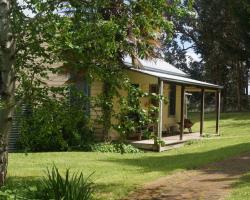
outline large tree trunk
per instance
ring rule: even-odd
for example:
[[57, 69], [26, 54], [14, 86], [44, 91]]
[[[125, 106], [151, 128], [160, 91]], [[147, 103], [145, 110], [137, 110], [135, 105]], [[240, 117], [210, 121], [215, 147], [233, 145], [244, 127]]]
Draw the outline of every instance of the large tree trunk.
[[8, 158], [8, 134], [10, 130], [12, 122], [12, 117], [15, 103], [14, 102], [15, 77], [14, 65], [15, 59], [15, 41], [11, 29], [11, 21], [10, 17], [11, 13], [11, 0], [0, 0], [0, 95], [2, 106], [0, 109], [0, 186], [4, 185], [6, 177], [7, 172]]

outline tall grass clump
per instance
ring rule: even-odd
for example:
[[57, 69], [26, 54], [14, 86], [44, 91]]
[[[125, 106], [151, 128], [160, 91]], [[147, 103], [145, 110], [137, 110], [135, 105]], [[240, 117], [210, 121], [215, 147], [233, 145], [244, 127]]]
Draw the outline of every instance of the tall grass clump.
[[93, 199], [94, 188], [93, 190], [93, 184], [90, 179], [90, 176], [86, 177], [84, 177], [82, 173], [73, 173], [71, 176], [69, 168], [66, 171], [65, 176], [62, 176], [56, 166], [53, 166], [51, 170], [47, 169], [47, 176], [41, 179], [37, 185], [37, 189], [36, 190], [33, 194], [34, 194], [33, 198], [37, 199], [46, 200], [91, 200]]

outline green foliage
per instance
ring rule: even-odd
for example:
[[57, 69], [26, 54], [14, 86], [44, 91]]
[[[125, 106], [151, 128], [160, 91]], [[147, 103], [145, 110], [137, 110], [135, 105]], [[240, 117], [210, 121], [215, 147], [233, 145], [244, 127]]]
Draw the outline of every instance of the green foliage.
[[24, 200], [25, 199], [21, 197], [17, 197], [17, 195], [11, 190], [7, 190], [3, 191], [0, 191], [0, 199], [3, 200], [14, 200], [19, 199], [22, 200], [20, 199]]
[[[36, 104], [46, 96], [50, 95], [50, 91], [45, 83], [49, 72], [55, 73], [60, 72], [68, 74], [76, 74], [70, 81], [77, 82], [85, 79], [90, 82], [98, 80], [104, 83], [103, 93], [100, 97], [99, 107], [101, 107], [103, 114], [100, 120], [104, 127], [104, 132], [107, 133], [112, 125], [111, 120], [113, 113], [113, 99], [117, 94], [117, 89], [124, 85], [123, 80], [120, 75], [122, 75], [124, 65], [122, 61], [125, 56], [130, 55], [135, 66], [139, 66], [138, 58], [151, 58], [158, 57], [157, 50], [160, 46], [160, 39], [166, 40], [172, 37], [173, 25], [170, 17], [164, 17], [166, 13], [169, 16], [177, 13], [182, 16], [185, 11], [180, 5], [179, 1], [174, 1], [168, 4], [164, 1], [160, 0], [156, 1], [104, 1], [100, 0], [94, 1], [65, 1], [61, 3], [54, 1], [47, 0], [43, 1], [34, 1], [24, 0], [22, 5], [17, 4], [15, 7], [14, 21], [18, 47], [16, 67], [17, 69], [17, 78], [20, 83], [17, 91], [18, 99], [23, 99], [30, 104], [34, 104], [32, 120], [24, 123], [24, 127], [33, 127], [23, 129], [24, 142], [23, 146], [33, 146], [39, 144], [39, 149], [45, 150], [48, 146], [50, 150], [55, 150], [51, 147], [62, 149], [66, 149], [74, 143], [79, 143], [79, 128], [75, 131], [76, 124], [66, 114], [65, 108], [60, 110], [61, 105], [52, 103], [46, 103]], [[139, 122], [134, 125], [128, 125], [139, 127], [147, 124], [148, 113], [142, 110], [133, 114], [138, 115]], [[30, 10], [35, 17], [26, 16], [23, 10]], [[58, 68], [50, 65], [57, 62], [63, 64]], [[65, 143], [65, 133], [70, 135]], [[45, 143], [46, 138], [52, 139], [49, 143]], [[30, 133], [37, 140], [31, 140]], [[129, 127], [122, 129], [132, 129]], [[41, 107], [45, 104], [45, 108]], [[65, 122], [67, 118], [69, 122]]]
[[34, 199], [49, 200], [47, 199], [56, 200], [89, 200], [93, 199], [93, 192], [94, 194], [93, 184], [90, 180], [90, 176], [86, 178], [84, 177], [83, 173], [78, 174], [78, 173], [71, 174], [69, 169], [66, 170], [65, 176], [62, 176], [59, 171], [54, 165], [51, 170], [47, 170], [47, 177], [44, 178], [38, 183], [35, 191], [31, 192]]
[[[65, 17], [59, 20], [57, 26], [61, 34], [55, 35], [52, 42], [58, 44], [53, 46], [65, 57], [61, 57], [66, 63], [71, 62], [71, 66], [67, 66], [75, 69], [82, 70], [90, 69], [94, 66], [94, 70], [101, 70], [105, 68], [112, 68], [112, 64], [120, 64], [121, 58], [127, 54], [132, 55], [137, 55], [140, 57], [149, 57], [155, 55], [154, 50], [158, 39], [163, 36], [159, 33], [166, 31], [166, 36], [170, 37], [173, 28], [170, 20], [162, 14], [166, 12], [171, 15], [177, 10], [182, 10], [176, 5], [179, 3], [167, 4], [162, 0], [154, 1], [131, 1], [127, 2], [123, 1], [106, 1], [98, 0], [96, 1], [76, 3], [69, 0], [64, 9], [73, 17], [69, 18]], [[65, 43], [60, 42], [65, 40]]]
[[0, 108], [1, 110], [4, 106], [3, 102], [2, 102], [0, 98]]
[[165, 144], [164, 140], [163, 140], [160, 138], [156, 136], [154, 136], [150, 137], [154, 140], [154, 145], [161, 146], [165, 146]]
[[[231, 111], [249, 109], [249, 100], [246, 93], [248, 88], [249, 70], [250, 41], [249, 37], [250, 29], [250, 14], [249, 10], [250, 2], [247, 0], [213, 0], [209, 1], [205, 0], [196, 0], [192, 10], [181, 16], [173, 16], [174, 25], [177, 30], [174, 34], [174, 40], [167, 44], [165, 50], [166, 60], [190, 74], [194, 78], [200, 80], [212, 82], [224, 86], [222, 93], [222, 109], [225, 111]], [[190, 57], [190, 49], [197, 53], [200, 59]], [[189, 7], [184, 0], [183, 6]]]
[[120, 120], [118, 124], [114, 125], [114, 127], [120, 134], [122, 140], [124, 140], [129, 136], [138, 133], [139, 131], [144, 135], [148, 137], [152, 133], [149, 133], [148, 126], [157, 123], [158, 119], [158, 106], [150, 105], [147, 108], [143, 109], [140, 102], [141, 98], [148, 98], [148, 100], [157, 100], [158, 103], [160, 99], [165, 100], [165, 104], [167, 102], [165, 98], [159, 95], [153, 93], [151, 94], [143, 92], [141, 89], [134, 86], [128, 81], [127, 80], [126, 87], [126, 88], [128, 92], [128, 96], [126, 97], [121, 97], [120, 104], [120, 111], [117, 115], [117, 119]]
[[102, 114], [99, 118], [99, 122], [103, 125], [104, 140], [109, 140], [109, 131], [112, 126], [111, 119], [114, 113], [113, 105], [114, 103], [114, 97], [118, 97], [119, 99], [119, 89], [122, 87], [124, 79], [124, 75], [121, 70], [120, 68], [112, 67], [112, 69], [109, 68], [104, 70], [102, 74], [99, 74], [100, 79], [103, 81], [103, 85], [102, 92], [97, 98], [97, 106], [101, 108], [102, 110]]
[[[197, 34], [199, 37], [198, 43], [199, 47], [199, 52], [204, 56], [206, 76], [216, 83], [221, 83], [224, 87], [221, 94], [226, 98], [223, 98], [223, 109], [228, 111], [246, 109], [248, 106], [248, 99], [245, 91], [248, 87], [249, 56], [250, 50], [249, 46], [250, 42], [249, 36], [250, 30], [249, 22], [250, 14], [245, 6], [250, 5], [249, 1], [241, 0], [236, 1], [230, 0], [214, 0], [209, 2], [202, 0], [197, 1], [198, 14], [200, 19], [197, 24], [198, 25]], [[213, 28], [212, 32], [208, 31]]]
[[78, 96], [78, 101], [71, 104], [66, 95], [61, 98], [48, 98], [42, 102], [36, 105], [29, 105], [31, 110], [25, 113], [21, 114], [22, 115], [20, 125], [21, 123], [21, 137], [19, 142], [20, 148], [32, 151], [61, 151], [73, 149], [79, 149], [83, 146], [89, 143], [93, 143], [93, 135], [92, 133], [86, 106], [88, 103], [88, 99], [83, 96]]
[[56, 166], [53, 166], [51, 170], [47, 169], [46, 176], [36, 180], [33, 184], [27, 183], [22, 184], [22, 191], [17, 192], [17, 188], [9, 189], [4, 186], [0, 192], [0, 200], [28, 200], [33, 199], [46, 200], [50, 199], [51, 200], [63, 200], [61, 199], [70, 200], [89, 200], [93, 199], [93, 195], [95, 190], [93, 182], [90, 179], [91, 175], [87, 177], [84, 176], [83, 173], [70, 173], [69, 169], [66, 170], [65, 175], [61, 174]]
[[90, 145], [90, 148], [92, 152], [96, 152], [111, 153], [122, 153], [120, 154], [127, 153], [140, 153], [144, 152], [136, 148], [131, 145], [122, 143], [96, 143], [98, 144], [94, 144]]
[[54, 74], [58, 71], [57, 67], [54, 64], [58, 62], [55, 52], [54, 54], [47, 44], [49, 43], [48, 37], [49, 39], [53, 33], [52, 27], [49, 27], [49, 23], [45, 23], [48, 21], [55, 22], [55, 19], [48, 12], [48, 4], [46, 7], [44, 3], [44, 9], [40, 10], [36, 9], [36, 5], [38, 1], [23, 0], [22, 2], [13, 2], [13, 8], [12, 12], [13, 16], [13, 29], [15, 37], [17, 49], [15, 56], [16, 61], [15, 64], [16, 78], [18, 82], [15, 93], [19, 104], [23, 101], [27, 102], [28, 101], [32, 102], [41, 99], [44, 95], [49, 93], [49, 88], [46, 82], [49, 78], [49, 75]]
[[[124, 83], [120, 75], [124, 73], [124, 68], [123, 57], [130, 55], [135, 66], [139, 66], [138, 58], [154, 58], [160, 56], [156, 53], [160, 46], [160, 39], [167, 40], [171, 37], [173, 30], [173, 25], [170, 17], [165, 17], [165, 14], [170, 16], [177, 12], [180, 16], [186, 11], [181, 6], [180, 1], [173, 1], [170, 3], [161, 0], [153, 1], [129, 1], [97, 0], [95, 1], [65, 1], [57, 7], [50, 1], [36, 1], [34, 6], [36, 10], [40, 11], [51, 7], [50, 13], [54, 13], [53, 20], [48, 20], [47, 23], [50, 31], [54, 31], [48, 42], [49, 48], [57, 55], [59, 60], [63, 63], [62, 72], [77, 74], [72, 81], [77, 81], [85, 78], [90, 81], [102, 81], [104, 85], [99, 104], [102, 110], [102, 114], [100, 121], [103, 125], [106, 139], [111, 125], [111, 118], [113, 110], [112, 100], [116, 96], [117, 90]], [[59, 8], [63, 12], [63, 17], [54, 11]]]

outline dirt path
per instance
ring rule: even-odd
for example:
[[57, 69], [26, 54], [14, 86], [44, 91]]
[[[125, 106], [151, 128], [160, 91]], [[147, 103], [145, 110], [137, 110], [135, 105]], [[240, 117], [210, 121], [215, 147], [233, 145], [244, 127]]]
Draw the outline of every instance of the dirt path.
[[241, 176], [250, 171], [250, 151], [249, 153], [224, 161], [215, 163], [207, 166], [207, 167], [196, 170], [188, 171], [176, 174], [159, 179], [146, 185], [142, 188], [128, 196], [126, 199], [133, 200], [131, 199], [142, 200], [160, 200], [164, 199], [171, 200], [218, 200], [225, 199], [229, 194], [232, 188], [232, 184], [236, 182]]

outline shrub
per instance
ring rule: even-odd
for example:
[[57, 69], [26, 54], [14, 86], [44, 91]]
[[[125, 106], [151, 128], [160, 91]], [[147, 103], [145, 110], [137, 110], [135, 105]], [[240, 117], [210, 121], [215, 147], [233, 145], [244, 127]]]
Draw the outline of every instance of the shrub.
[[69, 170], [70, 169], [66, 170], [65, 178], [60, 174], [58, 169], [54, 166], [53, 166], [51, 170], [47, 170], [47, 177], [43, 178], [37, 185], [36, 190], [29, 193], [31, 194], [30, 198], [37, 199], [46, 200], [50, 199], [51, 200], [89, 200], [93, 199], [93, 192], [94, 194], [93, 184], [90, 180], [90, 176], [88, 177], [84, 177], [82, 173], [75, 173], [71, 175]]
[[15, 200], [17, 199], [22, 200], [20, 199], [24, 200], [24, 198], [22, 197], [18, 197], [15, 193], [15, 191], [10, 190], [6, 190], [4, 191], [0, 191], [0, 200]]
[[96, 152], [111, 153], [122, 153], [120, 154], [127, 153], [140, 153], [144, 152], [140, 150], [129, 144], [119, 143], [97, 143], [99, 144], [94, 144], [90, 145], [90, 151]]
[[29, 151], [63, 151], [73, 149], [78, 149], [85, 144], [92, 143], [94, 138], [92, 133], [88, 115], [86, 113], [86, 108], [83, 106], [87, 105], [87, 100], [83, 98], [81, 99], [81, 103], [75, 103], [71, 104], [67, 97], [62, 98], [48, 98], [40, 103], [38, 104], [31, 104], [30, 107], [29, 112], [23, 113], [20, 121], [21, 127], [21, 136], [19, 140], [19, 145], [20, 149], [25, 149]]

